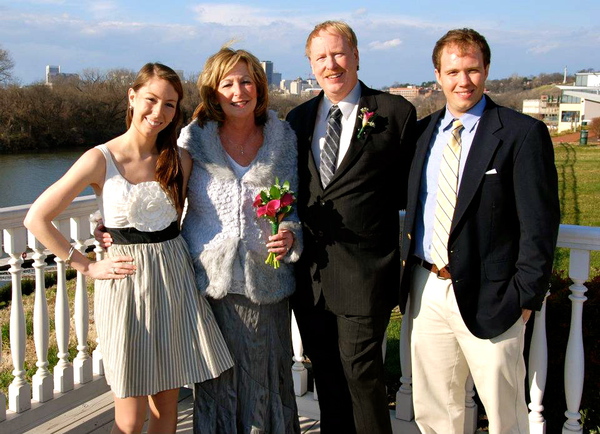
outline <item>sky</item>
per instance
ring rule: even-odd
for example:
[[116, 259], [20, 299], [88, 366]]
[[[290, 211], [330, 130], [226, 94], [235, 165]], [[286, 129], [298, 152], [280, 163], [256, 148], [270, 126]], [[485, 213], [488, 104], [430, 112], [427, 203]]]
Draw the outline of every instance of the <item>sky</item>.
[[270, 60], [284, 79], [309, 78], [310, 66], [304, 54], [305, 38], [316, 24], [331, 19], [346, 21], [358, 35], [360, 60], [359, 77], [369, 86], [379, 88], [396, 83], [420, 83], [434, 79], [431, 52], [436, 41], [450, 28], [472, 27], [486, 37], [491, 48], [492, 58], [489, 79], [506, 78], [515, 74], [526, 76], [564, 71], [565, 66], [570, 74], [589, 67], [600, 72], [600, 0], [579, 0], [572, 2], [561, 0], [444, 1], [438, 0], [353, 1], [306, 0], [299, 2], [266, 0], [262, 1], [210, 2], [177, 0], [147, 1], [103, 0], [0, 0], [0, 47], [9, 52], [15, 64], [13, 75], [23, 85], [44, 80], [46, 65], [61, 65], [61, 72], [80, 73], [87, 69], [106, 71], [119, 67], [137, 71], [144, 63], [159, 61], [184, 72], [186, 77], [195, 79], [207, 58], [227, 42], [234, 40], [233, 47], [248, 49], [261, 60]]

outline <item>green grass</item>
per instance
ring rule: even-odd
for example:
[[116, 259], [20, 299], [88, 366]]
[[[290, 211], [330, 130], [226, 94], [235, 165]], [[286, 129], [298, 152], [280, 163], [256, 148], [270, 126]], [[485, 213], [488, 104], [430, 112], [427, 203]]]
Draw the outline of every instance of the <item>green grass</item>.
[[[600, 146], [561, 143], [555, 146], [555, 157], [559, 183], [559, 196], [561, 208], [561, 223], [565, 224], [600, 227]], [[558, 249], [555, 258], [554, 269], [561, 274], [568, 275], [568, 263], [569, 249]], [[590, 278], [600, 274], [600, 252], [592, 252]]]

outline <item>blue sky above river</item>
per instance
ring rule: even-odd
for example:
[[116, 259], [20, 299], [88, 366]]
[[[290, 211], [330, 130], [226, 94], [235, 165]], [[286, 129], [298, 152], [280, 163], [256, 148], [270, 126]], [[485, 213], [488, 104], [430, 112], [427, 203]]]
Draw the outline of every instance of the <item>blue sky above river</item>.
[[328, 19], [340, 19], [349, 23], [357, 33], [359, 41], [361, 79], [373, 87], [382, 87], [397, 82], [419, 83], [434, 79], [430, 53], [436, 40], [450, 28], [471, 27], [485, 35], [492, 48], [492, 66], [489, 78], [504, 78], [514, 74], [526, 76], [562, 71], [566, 65], [570, 74], [585, 68], [600, 70], [600, 0], [580, 0], [576, 2], [524, 0], [444, 2], [440, 0], [402, 1], [292, 1], [196, 2], [192, 1], [58, 0], [0, 0], [0, 46], [9, 51], [15, 63], [14, 76], [23, 84], [44, 80], [45, 65], [60, 65], [62, 72], [80, 73], [86, 69], [107, 70], [117, 68], [137, 70], [147, 61], [159, 61], [184, 71], [187, 77], [200, 71], [206, 58], [227, 41], [235, 39], [234, 47], [248, 49], [261, 59], [273, 61], [275, 70], [287, 78], [308, 77], [310, 70], [304, 51], [305, 38], [315, 24]]

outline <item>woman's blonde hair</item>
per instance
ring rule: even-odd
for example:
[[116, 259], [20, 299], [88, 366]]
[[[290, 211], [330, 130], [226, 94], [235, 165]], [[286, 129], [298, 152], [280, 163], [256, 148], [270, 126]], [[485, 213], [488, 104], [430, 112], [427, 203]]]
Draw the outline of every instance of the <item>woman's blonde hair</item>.
[[244, 62], [247, 66], [251, 77], [255, 84], [257, 91], [257, 104], [255, 110], [255, 121], [257, 125], [264, 125], [267, 119], [268, 99], [268, 84], [266, 74], [259, 61], [254, 55], [244, 50], [234, 50], [224, 45], [217, 53], [208, 58], [198, 79], [197, 86], [201, 100], [194, 112], [193, 116], [201, 127], [208, 121], [215, 121], [221, 124], [225, 121], [225, 116], [217, 98], [217, 90], [220, 82], [235, 66], [239, 62]]

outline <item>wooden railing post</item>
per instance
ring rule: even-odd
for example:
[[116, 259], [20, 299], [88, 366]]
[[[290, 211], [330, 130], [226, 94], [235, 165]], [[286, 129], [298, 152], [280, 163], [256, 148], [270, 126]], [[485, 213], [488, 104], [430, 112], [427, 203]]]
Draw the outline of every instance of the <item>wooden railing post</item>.
[[571, 301], [571, 319], [569, 335], [565, 358], [565, 370], [564, 374], [566, 403], [567, 403], [566, 419], [562, 430], [563, 434], [582, 433], [582, 427], [579, 421], [581, 417], [579, 410], [583, 390], [584, 374], [584, 353], [582, 329], [583, 304], [587, 299], [584, 294], [587, 290], [583, 283], [589, 278], [590, 254], [589, 250], [571, 249], [570, 256], [569, 277], [575, 282], [569, 287], [572, 294], [568, 296]]
[[292, 371], [294, 387], [295, 396], [303, 396], [307, 391], [307, 384], [308, 374], [303, 362], [304, 361], [302, 341], [296, 319], [293, 311], [292, 310], [291, 319], [291, 323], [292, 343], [294, 356], [293, 357], [294, 362], [292, 367]]
[[[80, 272], [77, 273], [74, 313], [75, 321], [75, 329], [78, 343], [77, 347], [78, 353], [73, 363], [75, 372], [75, 381], [80, 384], [87, 383], [93, 379], [93, 363], [88, 351], [88, 347], [87, 343], [89, 323], [89, 306], [86, 282], [86, 277]], [[87, 216], [83, 217], [79, 217], [71, 218], [71, 237], [75, 242], [75, 248], [84, 255], [85, 253], [85, 240], [89, 238], [89, 221]]]
[[396, 418], [405, 421], [412, 421], [414, 418], [414, 409], [412, 397], [412, 377], [411, 354], [411, 338], [412, 324], [410, 311], [411, 305], [410, 295], [409, 297], [406, 306], [401, 325], [399, 350], [401, 370], [400, 387], [396, 394]]
[[53, 387], [53, 378], [48, 368], [49, 326], [49, 318], [45, 284], [45, 271], [46, 265], [45, 260], [46, 256], [44, 253], [45, 248], [30, 232], [28, 235], [28, 245], [34, 252], [33, 257], [34, 261], [33, 265], [35, 269], [35, 298], [33, 318], [34, 338], [37, 360], [36, 365], [38, 368], [33, 378], [33, 400], [40, 402], [45, 402], [54, 398]]
[[[53, 371], [54, 373], [54, 387], [56, 391], [64, 393], [74, 389], [74, 370], [69, 358], [69, 350], [68, 350], [70, 330], [70, 316], [66, 283], [66, 269], [64, 261], [57, 256], [55, 260], [57, 268], [57, 285], [55, 307], [55, 325], [57, 345], [58, 351], [57, 356], [59, 360]], [[70, 225], [69, 220], [59, 220], [54, 223], [58, 230], [69, 239], [70, 233]]]
[[[0, 394], [0, 422], [6, 420], [6, 397], [1, 391]], [[3, 360], [2, 355], [2, 339], [0, 339], [0, 364], [1, 364]], [[2, 240], [4, 230], [0, 230], [0, 246], [4, 244]], [[2, 253], [2, 248], [0, 247], [0, 253]]]
[[26, 382], [24, 369], [26, 340], [25, 316], [23, 307], [21, 277], [23, 260], [21, 256], [26, 248], [26, 230], [23, 226], [19, 228], [4, 229], [4, 248], [10, 257], [9, 261], [12, 287], [10, 322], [10, 336], [11, 354], [14, 368], [13, 372], [14, 378], [9, 387], [9, 409], [15, 412], [20, 413], [31, 408], [31, 386]]
[[529, 349], [528, 374], [530, 393], [530, 402], [528, 406], [530, 410], [529, 416], [530, 434], [545, 434], [546, 430], [546, 422], [542, 413], [544, 409], [542, 403], [545, 390], [547, 376], [548, 356], [548, 352], [546, 330], [546, 299], [551, 292], [547, 291], [544, 302], [540, 311], [535, 312], [535, 317], [533, 333]]
[[476, 432], [477, 428], [478, 418], [478, 407], [476, 403], [473, 398], [475, 395], [474, 385], [474, 381], [471, 373], [469, 373], [465, 386], [465, 410], [464, 429], [464, 433], [468, 434], [472, 434]]

